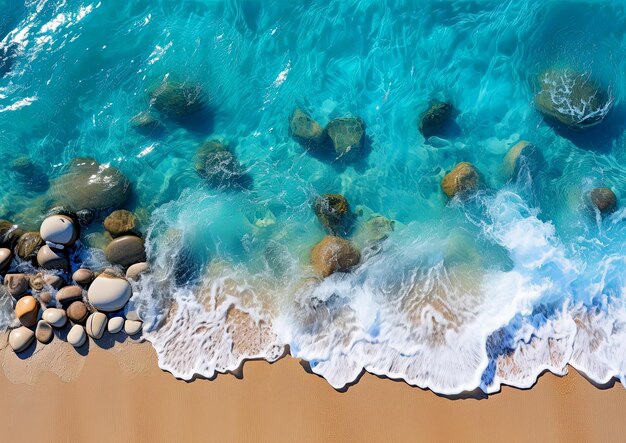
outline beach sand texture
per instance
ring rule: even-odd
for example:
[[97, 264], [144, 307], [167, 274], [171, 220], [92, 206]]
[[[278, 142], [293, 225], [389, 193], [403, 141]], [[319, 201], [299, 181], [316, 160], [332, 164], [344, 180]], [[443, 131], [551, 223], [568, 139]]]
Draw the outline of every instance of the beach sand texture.
[[[545, 373], [533, 389], [526, 391], [505, 387], [503, 391], [486, 399], [450, 399], [394, 381], [365, 374], [358, 383], [344, 392], [336, 392], [323, 379], [308, 373], [294, 358], [286, 357], [273, 364], [257, 361], [245, 363], [242, 379], [228, 373], [213, 380], [199, 380], [189, 383], [178, 380], [157, 367], [156, 355], [149, 344], [117, 343], [107, 351], [91, 343], [88, 356], [78, 355], [67, 343], [57, 342], [46, 348], [65, 355], [65, 368], [50, 366], [50, 356], [37, 353], [28, 360], [21, 360], [10, 350], [2, 350], [2, 365], [6, 376], [1, 377], [0, 413], [3, 418], [3, 435], [24, 441], [103, 442], [178, 442], [209, 441], [232, 442], [385, 442], [408, 441], [625, 441], [626, 427], [623, 412], [626, 407], [626, 391], [619, 383], [608, 389], [598, 389], [573, 370], [564, 378]], [[50, 370], [60, 372], [64, 368], [66, 383]], [[50, 369], [42, 371], [42, 363]]]

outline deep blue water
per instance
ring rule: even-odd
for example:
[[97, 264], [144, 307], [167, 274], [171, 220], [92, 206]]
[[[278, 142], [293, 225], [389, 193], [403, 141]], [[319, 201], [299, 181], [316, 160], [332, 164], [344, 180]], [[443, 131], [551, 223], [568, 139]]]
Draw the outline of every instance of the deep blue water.
[[[623, 2], [513, 1], [100, 1], [0, 1], [0, 47], [7, 55], [0, 71], [0, 217], [32, 229], [38, 225], [50, 204], [47, 185], [61, 175], [70, 159], [84, 155], [118, 168], [131, 180], [133, 193], [125, 207], [140, 215], [154, 275], [137, 289], [134, 301], [153, 329], [145, 335], [158, 351], [160, 365], [182, 378], [231, 370], [250, 357], [277, 359], [285, 345], [337, 388], [354, 381], [363, 369], [448, 394], [479, 387], [490, 393], [505, 383], [527, 387], [546, 369], [562, 374], [568, 363], [602, 384], [616, 377], [626, 383], [626, 310], [624, 306], [626, 225], [622, 208], [604, 218], [587, 208], [585, 195], [596, 186], [609, 187], [622, 202], [625, 179], [626, 7]], [[393, 232], [350, 273], [315, 280], [308, 261], [311, 247], [325, 235], [310, 204], [321, 193], [343, 193], [359, 216], [351, 240], [364, 247], [363, 226], [375, 213], [395, 222]], [[567, 69], [589, 75], [612, 100], [612, 110], [601, 123], [584, 132], [574, 132], [547, 120], [534, 106], [540, 74], [549, 69]], [[299, 106], [324, 125], [336, 117], [360, 116], [367, 126], [368, 146], [354, 162], [336, 162], [310, 153], [289, 136], [289, 116]], [[165, 78], [202, 87], [205, 106], [201, 114], [179, 120], [160, 116], [160, 129], [139, 133], [129, 120], [150, 106], [149, 92]], [[201, 142], [215, 138], [227, 141], [252, 181], [246, 189], [211, 188], [194, 170], [194, 156]], [[461, 161], [471, 161], [484, 176], [485, 188], [467, 200], [448, 200], [439, 187], [444, 174]], [[503, 177], [502, 164], [506, 152], [521, 139], [536, 145], [544, 160], [538, 170]], [[425, 139], [418, 130], [418, 118], [433, 99], [449, 101], [457, 111], [442, 135]], [[32, 173], [26, 179], [15, 171], [11, 162], [25, 154], [32, 160]], [[83, 243], [96, 247], [103, 229], [97, 221], [84, 231]], [[95, 248], [85, 254], [94, 266], [105, 264]]]

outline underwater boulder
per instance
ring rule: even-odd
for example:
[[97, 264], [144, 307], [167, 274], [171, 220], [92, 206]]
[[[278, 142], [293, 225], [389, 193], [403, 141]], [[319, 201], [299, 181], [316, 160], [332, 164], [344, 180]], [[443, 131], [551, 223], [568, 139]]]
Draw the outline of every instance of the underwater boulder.
[[603, 90], [590, 78], [589, 74], [576, 72], [568, 69], [557, 70], [553, 69], [542, 73], [539, 78], [539, 90], [534, 99], [535, 105], [539, 112], [558, 123], [562, 124], [571, 129], [579, 131], [587, 129], [600, 123], [604, 119], [611, 109], [613, 101], [609, 93]]
[[19, 183], [24, 187], [26, 191], [37, 192], [42, 192], [48, 189], [49, 185], [49, 181], [48, 177], [42, 169], [33, 163], [31, 159], [27, 156], [21, 156], [11, 162], [11, 169], [16, 173], [16, 177]]
[[71, 162], [66, 173], [54, 181], [51, 190], [52, 198], [67, 210], [75, 212], [86, 209], [102, 210], [122, 206], [130, 196], [130, 182], [117, 168], [107, 165], [102, 165], [92, 158], [75, 158]]
[[351, 242], [331, 235], [325, 237], [317, 244], [313, 248], [311, 252], [311, 263], [314, 271], [322, 277], [326, 277], [336, 272], [347, 272], [359, 263], [361, 256], [359, 250], [354, 247]]
[[316, 197], [314, 204], [314, 211], [317, 217], [320, 222], [328, 232], [334, 235], [345, 235], [349, 231], [351, 214], [348, 202], [344, 196], [340, 194], [324, 194]]
[[539, 170], [543, 161], [543, 156], [537, 146], [526, 141], [520, 141], [509, 149], [503, 160], [502, 171], [503, 178], [506, 180], [515, 179], [518, 175], [521, 167], [524, 166], [528, 167], [529, 171], [533, 173]]
[[440, 133], [444, 126], [452, 117], [454, 108], [451, 104], [438, 101], [433, 101], [425, 112], [421, 114], [419, 122], [419, 129], [423, 136], [427, 138], [431, 136], [440, 134]]
[[0, 247], [8, 248], [12, 250], [16, 244], [21, 235], [25, 232], [9, 221], [5, 220], [0, 220]]
[[365, 124], [363, 120], [357, 117], [336, 118], [329, 122], [326, 128], [327, 133], [337, 157], [346, 160], [352, 160], [356, 158], [363, 149], [365, 142]]
[[151, 106], [164, 115], [176, 119], [194, 114], [202, 109], [204, 100], [202, 88], [199, 85], [191, 83], [180, 83], [166, 79], [161, 84], [150, 92], [150, 102]]
[[598, 187], [591, 190], [589, 194], [589, 198], [591, 205], [599, 210], [601, 214], [605, 215], [611, 213], [617, 209], [617, 199], [615, 193], [611, 189], [604, 187]]
[[313, 148], [322, 146], [328, 142], [328, 135], [322, 126], [310, 116], [298, 108], [296, 108], [290, 118], [290, 136], [300, 144], [306, 148]]
[[442, 180], [441, 185], [443, 191], [450, 199], [458, 195], [465, 195], [479, 188], [482, 180], [479, 172], [470, 162], [460, 162], [450, 172], [446, 174]]
[[139, 132], [151, 132], [158, 129], [162, 125], [159, 121], [151, 112], [147, 111], [143, 111], [131, 117], [130, 122], [132, 128]]
[[196, 153], [195, 160], [195, 168], [198, 174], [213, 186], [229, 186], [242, 181], [245, 176], [245, 172], [234, 154], [227, 145], [217, 140], [209, 140], [201, 145]]

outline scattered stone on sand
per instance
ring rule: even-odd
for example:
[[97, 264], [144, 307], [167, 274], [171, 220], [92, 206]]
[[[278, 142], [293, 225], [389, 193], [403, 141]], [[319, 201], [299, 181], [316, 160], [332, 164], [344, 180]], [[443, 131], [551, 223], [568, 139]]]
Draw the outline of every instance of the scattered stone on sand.
[[67, 322], [67, 317], [66, 313], [63, 309], [53, 308], [49, 308], [44, 311], [42, 315], [42, 319], [49, 323], [51, 325], [56, 328], [62, 328]]
[[13, 250], [19, 238], [24, 232], [17, 226], [10, 222], [6, 220], [0, 220], [0, 247], [7, 248]]
[[86, 343], [87, 337], [85, 330], [83, 326], [76, 323], [70, 330], [67, 336], [67, 340], [71, 345], [75, 347], [79, 347]]
[[17, 242], [16, 249], [16, 255], [24, 260], [34, 260], [40, 247], [43, 245], [43, 241], [38, 232], [27, 232], [20, 236]]
[[21, 326], [21, 327], [11, 330], [9, 334], [9, 344], [13, 350], [17, 353], [21, 352], [27, 349], [34, 340], [35, 336], [35, 333], [27, 327]]
[[35, 335], [36, 339], [40, 342], [44, 344], [49, 344], [52, 340], [54, 335], [52, 327], [49, 323], [41, 319], [37, 324]]
[[130, 320], [126, 319], [124, 325], [124, 330], [127, 335], [132, 336], [139, 334], [141, 332], [143, 324], [141, 321], [135, 320]]
[[54, 245], [72, 246], [78, 237], [78, 230], [73, 221], [70, 217], [63, 215], [54, 215], [46, 218], [42, 223], [40, 229], [40, 234], [43, 241]]
[[0, 248], [0, 272], [1, 272], [9, 268], [13, 258], [11, 250], [8, 248]]
[[64, 279], [60, 276], [55, 274], [44, 274], [43, 278], [46, 284], [55, 289], [58, 289], [62, 287], [65, 283]]
[[82, 300], [83, 298], [83, 291], [81, 287], [74, 285], [70, 285], [62, 288], [57, 292], [56, 297], [57, 302], [64, 306], [68, 305], [75, 301]]
[[67, 316], [72, 322], [76, 323], [83, 324], [88, 317], [89, 313], [88, 309], [85, 303], [81, 301], [73, 301], [69, 306], [66, 311]]
[[105, 256], [110, 263], [125, 266], [125, 267], [137, 263], [146, 261], [146, 256], [143, 239], [132, 235], [124, 235], [126, 236], [119, 237], [110, 242], [105, 249]]
[[539, 91], [535, 97], [535, 104], [537, 108], [543, 115], [576, 131], [585, 130], [602, 122], [613, 106], [613, 100], [609, 93], [602, 89], [591, 79], [589, 74], [566, 69], [552, 69], [544, 72], [539, 76]]
[[599, 210], [601, 214], [605, 215], [615, 211], [617, 208], [617, 197], [611, 189], [604, 187], [594, 188], [589, 194], [589, 197], [592, 205]]
[[28, 290], [29, 286], [29, 279], [27, 275], [23, 274], [7, 274], [4, 278], [4, 283], [10, 295], [17, 298], [24, 294]]
[[27, 295], [18, 300], [15, 307], [15, 314], [17, 319], [21, 322], [23, 326], [30, 327], [34, 326], [37, 322], [39, 310], [40, 307], [38, 302], [33, 296]]
[[478, 189], [481, 184], [481, 178], [477, 169], [470, 162], [460, 162], [442, 179], [441, 185], [443, 192], [450, 198], [452, 198], [458, 194], [462, 196]]
[[110, 334], [114, 334], [120, 332], [123, 328], [125, 323], [125, 319], [123, 317], [117, 316], [118, 317], [113, 317], [109, 319], [107, 327]]
[[198, 174], [208, 182], [211, 186], [229, 186], [239, 183], [245, 175], [245, 172], [234, 154], [227, 145], [217, 140], [208, 140], [200, 146], [196, 152], [194, 160], [195, 168]]
[[314, 246], [311, 252], [311, 263], [315, 272], [323, 277], [326, 277], [336, 272], [347, 272], [359, 263], [361, 257], [359, 251], [348, 241], [335, 236], [326, 236], [324, 239]]
[[435, 100], [430, 105], [428, 109], [420, 116], [419, 125], [419, 129], [423, 136], [427, 138], [434, 135], [439, 135], [446, 124], [451, 118], [454, 110], [453, 106], [449, 103], [442, 102]]
[[79, 285], [83, 287], [87, 287], [93, 281], [95, 277], [94, 273], [90, 269], [82, 268], [75, 271], [72, 276], [72, 280]]
[[334, 235], [346, 235], [350, 229], [349, 222], [351, 217], [350, 208], [348, 202], [344, 196], [340, 194], [324, 194], [315, 198], [314, 207], [314, 211], [320, 222], [328, 232]]
[[183, 117], [191, 115], [201, 110], [203, 106], [204, 98], [202, 89], [199, 85], [190, 83], [179, 83], [166, 78], [160, 85], [153, 90], [150, 94], [151, 99], [150, 104], [158, 111], [162, 114], [174, 119], [179, 119]]
[[540, 167], [543, 158], [541, 153], [536, 146], [526, 141], [520, 141], [509, 149], [503, 160], [503, 177], [505, 180], [516, 179], [519, 174], [521, 167], [526, 166], [531, 174], [532, 173], [536, 172]]
[[109, 165], [102, 165], [91, 158], [75, 158], [71, 163], [66, 173], [53, 182], [51, 193], [54, 200], [69, 210], [76, 212], [85, 209], [101, 210], [123, 206], [130, 194], [130, 181], [116, 168]]
[[136, 281], [142, 276], [141, 275], [149, 271], [149, 266], [147, 262], [139, 262], [141, 263], [136, 263], [132, 265], [127, 269], [126, 274], [126, 279]]
[[103, 274], [96, 278], [89, 288], [88, 295], [89, 302], [97, 309], [104, 312], [113, 312], [121, 309], [126, 305], [132, 294], [132, 290], [130, 284], [125, 279], [109, 276], [111, 275]]
[[101, 339], [107, 327], [107, 319], [106, 315], [100, 312], [96, 312], [87, 317], [86, 327], [86, 331], [88, 335], [94, 339]]
[[300, 144], [306, 148], [317, 148], [323, 146], [329, 142], [328, 136], [326, 132], [317, 121], [297, 107], [290, 118], [290, 136]]
[[51, 248], [47, 245], [43, 245], [39, 250], [37, 254], [37, 262], [41, 268], [51, 270], [63, 270], [65, 271], [69, 269], [68, 259], [65, 254], [61, 251]]
[[43, 290], [46, 284], [42, 273], [36, 273], [38, 274], [30, 275], [29, 278], [29, 284], [30, 288], [34, 291], [39, 291]]
[[364, 146], [365, 140], [365, 124], [362, 119], [355, 117], [348, 117], [331, 120], [326, 127], [326, 131], [331, 141], [333, 147], [338, 158], [346, 160], [352, 160], [358, 158]]
[[104, 220], [104, 228], [114, 237], [118, 237], [128, 233], [131, 233], [135, 231], [137, 224], [137, 218], [132, 212], [125, 210], [115, 210]]

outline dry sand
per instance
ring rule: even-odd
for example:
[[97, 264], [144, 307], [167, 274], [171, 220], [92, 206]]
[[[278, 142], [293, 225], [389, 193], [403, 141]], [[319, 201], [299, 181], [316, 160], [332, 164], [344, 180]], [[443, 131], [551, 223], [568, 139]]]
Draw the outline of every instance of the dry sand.
[[[326, 442], [468, 441], [626, 441], [626, 391], [619, 383], [608, 389], [598, 389], [573, 370], [564, 379], [546, 373], [532, 390], [525, 391], [509, 388], [486, 399], [449, 399], [394, 381], [382, 379], [367, 374], [345, 393], [336, 392], [322, 379], [306, 372], [296, 360], [287, 357], [272, 365], [265, 362], [246, 362], [242, 380], [228, 374], [211, 381], [201, 379], [187, 384], [158, 369], [154, 352], [149, 344], [117, 343], [108, 351], [92, 344], [86, 357], [78, 354], [69, 345], [57, 341], [26, 360], [19, 360], [8, 348], [0, 352], [6, 378], [0, 375], [2, 429], [3, 439], [18, 438], [23, 441], [191, 442], [197, 441], [244, 442], [248, 441], [281, 442], [309, 441]], [[34, 365], [55, 361], [43, 372], [34, 369]], [[66, 373], [66, 383], [56, 374]]]

